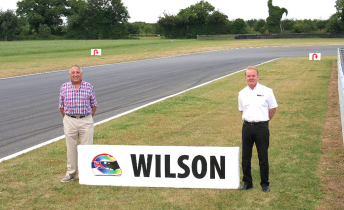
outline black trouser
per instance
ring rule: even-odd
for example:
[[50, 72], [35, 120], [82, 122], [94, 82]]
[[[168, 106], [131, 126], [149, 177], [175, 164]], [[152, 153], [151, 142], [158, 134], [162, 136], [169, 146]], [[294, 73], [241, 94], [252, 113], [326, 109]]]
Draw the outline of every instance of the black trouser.
[[261, 181], [260, 186], [269, 186], [269, 168], [268, 157], [269, 137], [269, 133], [268, 122], [262, 122], [254, 124], [249, 124], [251, 123], [244, 122], [242, 130], [242, 159], [243, 181], [248, 185], [253, 186], [251, 171], [251, 166], [252, 150], [254, 142], [257, 148], [260, 170]]

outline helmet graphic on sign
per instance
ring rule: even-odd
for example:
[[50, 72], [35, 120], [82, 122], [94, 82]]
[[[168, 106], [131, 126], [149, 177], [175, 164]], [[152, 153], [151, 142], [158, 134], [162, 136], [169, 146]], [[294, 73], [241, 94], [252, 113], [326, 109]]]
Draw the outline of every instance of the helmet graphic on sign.
[[98, 176], [119, 176], [122, 174], [122, 170], [120, 168], [118, 163], [114, 157], [108, 154], [100, 154], [95, 157], [92, 162], [92, 169], [95, 175]]

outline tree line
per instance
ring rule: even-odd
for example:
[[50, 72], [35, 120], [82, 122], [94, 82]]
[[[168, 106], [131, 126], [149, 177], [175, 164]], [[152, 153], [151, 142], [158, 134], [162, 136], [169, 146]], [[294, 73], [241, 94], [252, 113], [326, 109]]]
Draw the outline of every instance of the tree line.
[[291, 33], [344, 33], [344, 0], [336, 0], [334, 7], [338, 11], [327, 20], [302, 20], [286, 19], [282, 20], [282, 16], [288, 14], [288, 9], [272, 5], [272, 0], [268, 0], [267, 5], [269, 9], [269, 16], [265, 19], [254, 19], [246, 21], [242, 19], [229, 20], [228, 16], [215, 9], [215, 7], [208, 2], [203, 0], [186, 8], [180, 10], [178, 14], [174, 15], [164, 13], [159, 19], [157, 23], [150, 23], [140, 22], [128, 23], [130, 17], [129, 12], [121, 0], [22, 0], [17, 3], [17, 10], [0, 11], [0, 40], [46, 39], [118, 39], [129, 38], [130, 34], [160, 34], [168, 38], [194, 38], [198, 35], [243, 34], [268, 34]]

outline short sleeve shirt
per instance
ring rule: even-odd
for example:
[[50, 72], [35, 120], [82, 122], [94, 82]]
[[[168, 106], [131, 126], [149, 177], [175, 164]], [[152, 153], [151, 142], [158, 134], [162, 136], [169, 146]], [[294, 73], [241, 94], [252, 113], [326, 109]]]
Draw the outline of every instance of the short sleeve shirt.
[[96, 107], [97, 103], [93, 87], [90, 83], [82, 81], [79, 88], [77, 90], [74, 84], [70, 81], [63, 84], [60, 89], [59, 106], [59, 108], [63, 108], [66, 115], [70, 115], [74, 116], [79, 115], [87, 115], [92, 114], [92, 107]]
[[254, 122], [269, 121], [269, 110], [278, 107], [278, 105], [274, 95], [272, 89], [258, 83], [253, 90], [248, 86], [243, 89], [239, 92], [238, 100], [239, 104], [239, 110], [243, 112], [242, 119], [250, 122]]

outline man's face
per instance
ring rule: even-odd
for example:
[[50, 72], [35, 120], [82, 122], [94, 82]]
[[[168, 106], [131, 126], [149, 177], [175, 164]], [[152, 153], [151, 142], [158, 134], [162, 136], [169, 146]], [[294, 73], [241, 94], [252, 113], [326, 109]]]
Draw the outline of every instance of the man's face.
[[253, 69], [248, 69], [250, 70], [246, 70], [246, 80], [249, 87], [254, 88], [256, 86], [259, 79], [259, 76], [257, 75], [257, 71]]
[[83, 74], [78, 67], [74, 67], [72, 68], [71, 69], [69, 75], [69, 76], [71, 79], [72, 83], [77, 84], [81, 83], [82, 78]]

